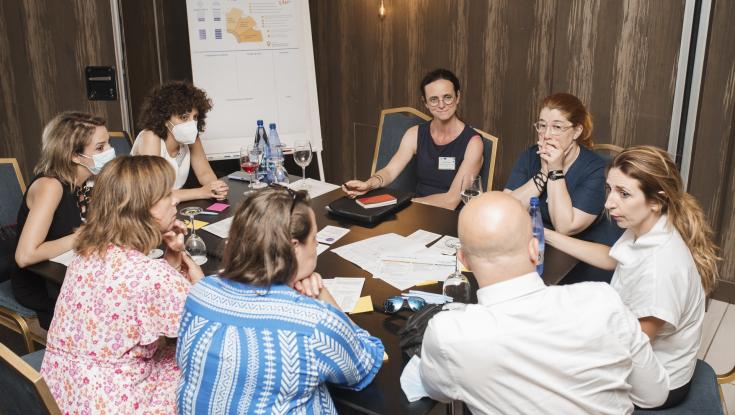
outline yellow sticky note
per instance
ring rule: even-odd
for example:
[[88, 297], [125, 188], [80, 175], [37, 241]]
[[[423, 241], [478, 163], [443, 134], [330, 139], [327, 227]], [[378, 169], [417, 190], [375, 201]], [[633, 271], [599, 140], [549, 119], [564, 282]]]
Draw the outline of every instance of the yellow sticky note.
[[414, 285], [416, 286], [423, 286], [436, 284], [439, 282], [435, 280], [427, 280], [425, 281], [420, 282], [416, 284]]
[[[208, 223], [200, 220], [194, 219], [194, 226], [195, 230], [197, 230], [204, 226], [208, 225]], [[189, 221], [189, 220], [185, 220], [183, 221], [187, 228], [191, 229], [191, 225]]]
[[384, 350], [383, 361], [387, 361], [389, 358], [389, 357], [385, 351]]
[[349, 314], [354, 314], [367, 312], [371, 312], [374, 310], [373, 307], [372, 300], [370, 295], [364, 296], [360, 298], [353, 309]]
[[461, 272], [471, 272], [471, 270], [462, 264], [460, 262], [461, 266]]

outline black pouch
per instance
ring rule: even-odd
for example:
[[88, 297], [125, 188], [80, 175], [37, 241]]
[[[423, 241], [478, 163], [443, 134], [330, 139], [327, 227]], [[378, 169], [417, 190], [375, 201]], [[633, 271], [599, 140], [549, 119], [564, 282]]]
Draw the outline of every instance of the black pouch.
[[424, 308], [410, 316], [407, 320], [406, 325], [397, 333], [400, 337], [400, 346], [403, 352], [410, 357], [416, 355], [420, 356], [424, 333], [431, 318], [443, 309], [444, 304], [427, 304]]

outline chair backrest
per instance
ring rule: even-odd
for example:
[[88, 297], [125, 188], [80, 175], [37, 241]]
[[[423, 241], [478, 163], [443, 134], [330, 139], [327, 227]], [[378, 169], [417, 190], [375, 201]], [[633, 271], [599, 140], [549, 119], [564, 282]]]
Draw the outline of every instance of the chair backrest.
[[622, 147], [612, 144], [601, 143], [603, 144], [594, 144], [591, 149], [595, 153], [605, 160], [606, 164], [610, 164], [615, 157], [621, 152], [624, 151]]
[[494, 176], [494, 172], [498, 143], [498, 138], [488, 133], [473, 127], [476, 132], [481, 135], [483, 142], [483, 161], [480, 173], [482, 180], [483, 191], [492, 190], [492, 183]]
[[0, 390], [5, 394], [0, 401], [0, 413], [7, 414], [16, 414], [33, 415], [37, 414], [52, 415], [60, 414], [60, 411], [49, 389], [41, 375], [27, 363], [0, 342]]
[[129, 155], [131, 151], [132, 147], [132, 142], [128, 133], [124, 131], [110, 131], [109, 134], [110, 138], [109, 142], [111, 146], [115, 149], [116, 156]]
[[0, 158], [0, 191], [3, 201], [0, 205], [0, 226], [5, 226], [15, 224], [17, 220], [17, 216], [26, 188], [17, 162], [15, 158]]
[[[397, 151], [400, 145], [402, 137], [409, 128], [427, 121], [431, 119], [431, 117], [415, 109], [408, 107], [402, 107], [398, 108], [386, 109], [381, 112], [377, 139], [376, 142], [371, 174], [373, 174], [387, 165], [390, 160]], [[388, 187], [405, 191], [414, 192], [417, 184], [416, 179], [415, 157], [403, 171]]]

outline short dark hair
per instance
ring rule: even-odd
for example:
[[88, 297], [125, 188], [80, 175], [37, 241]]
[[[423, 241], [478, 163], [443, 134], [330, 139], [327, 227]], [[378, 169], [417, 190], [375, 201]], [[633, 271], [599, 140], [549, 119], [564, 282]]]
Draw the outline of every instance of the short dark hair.
[[139, 116], [139, 128], [149, 130], [164, 140], [167, 134], [166, 122], [174, 115], [179, 116], [196, 108], [198, 112], [197, 128], [200, 132], [204, 131], [207, 113], [212, 107], [212, 103], [204, 91], [185, 81], [170, 81], [154, 88], [144, 101]]
[[426, 95], [425, 90], [426, 85], [438, 80], [448, 80], [453, 84], [455, 95], [460, 91], [460, 83], [458, 78], [450, 71], [446, 69], [439, 68], [434, 70], [430, 72], [425, 76], [421, 82], [420, 88], [421, 94], [425, 99]]
[[224, 278], [257, 286], [266, 287], [279, 283], [288, 283], [298, 269], [297, 259], [291, 240], [295, 239], [304, 244], [311, 231], [310, 202], [306, 191], [296, 191], [283, 187], [270, 187], [252, 193], [245, 199], [234, 215], [223, 257], [223, 269], [220, 274]]

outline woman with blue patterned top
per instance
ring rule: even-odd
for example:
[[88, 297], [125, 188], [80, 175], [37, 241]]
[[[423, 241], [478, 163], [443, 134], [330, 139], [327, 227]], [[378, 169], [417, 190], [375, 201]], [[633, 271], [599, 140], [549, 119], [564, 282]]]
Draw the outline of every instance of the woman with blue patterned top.
[[219, 275], [206, 277], [191, 289], [182, 316], [176, 357], [182, 375], [178, 391], [178, 410], [179, 414], [210, 413], [222, 414], [237, 413], [267, 414], [276, 413], [331, 414], [336, 412], [326, 382], [356, 390], [366, 387], [377, 373], [382, 363], [384, 348], [381, 341], [355, 325], [339, 308], [314, 269], [316, 265], [316, 220], [305, 193], [283, 188], [269, 188], [250, 195], [239, 208], [233, 219], [223, 259], [223, 269]]

